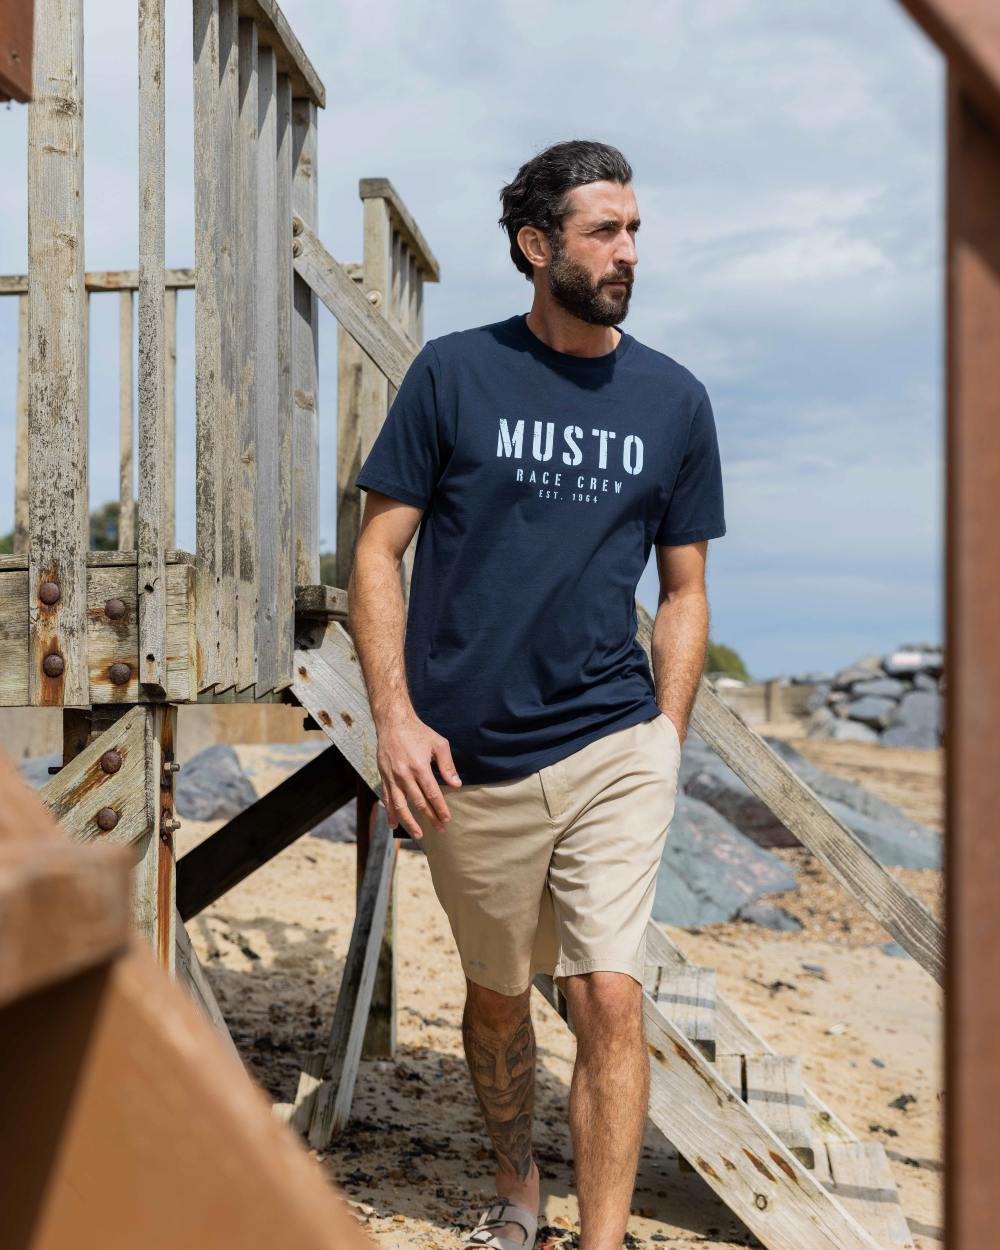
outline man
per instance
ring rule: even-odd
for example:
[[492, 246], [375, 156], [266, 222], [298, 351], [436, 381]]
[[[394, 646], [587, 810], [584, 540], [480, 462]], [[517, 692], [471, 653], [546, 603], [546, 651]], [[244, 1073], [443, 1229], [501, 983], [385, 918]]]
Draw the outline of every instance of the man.
[[[720, 458], [712, 409], [704, 386], [681, 365], [622, 331], [635, 277], [639, 220], [630, 166], [619, 151], [599, 142], [572, 141], [552, 146], [527, 162], [500, 195], [512, 261], [535, 289], [530, 313], [430, 340], [413, 362], [355, 483], [368, 493], [349, 589], [350, 626], [371, 701], [388, 822], [422, 840], [436, 893], [447, 914], [467, 978], [463, 1039], [472, 1079], [497, 1156], [496, 1195], [467, 1245], [516, 1250], [535, 1241], [540, 1180], [531, 1145], [535, 1043], [528, 998], [535, 973], [551, 973], [566, 996], [578, 1043], [569, 1106], [583, 1250], [616, 1250], [624, 1240], [648, 1104], [649, 1070], [641, 1017], [645, 937], [663, 845], [674, 810], [681, 745], [704, 663], [709, 621], [704, 576], [708, 540], [725, 534]], [[636, 634], [635, 589], [654, 544], [661, 588], [652, 644], [655, 683]], [[398, 567], [419, 524], [405, 632]]]

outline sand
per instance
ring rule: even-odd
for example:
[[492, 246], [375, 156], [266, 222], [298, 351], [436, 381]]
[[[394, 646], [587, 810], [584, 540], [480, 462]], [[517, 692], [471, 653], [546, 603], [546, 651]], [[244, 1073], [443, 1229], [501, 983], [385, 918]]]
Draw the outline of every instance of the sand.
[[[942, 993], [910, 957], [892, 957], [879, 949], [889, 938], [803, 848], [775, 852], [800, 869], [800, 891], [773, 899], [802, 920], [802, 932], [775, 933], [744, 923], [666, 930], [690, 960], [717, 968], [719, 988], [780, 1053], [799, 1054], [807, 1082], [859, 1136], [884, 1142], [916, 1247], [928, 1250], [942, 1242]], [[398, 861], [398, 1049], [394, 1060], [363, 1060], [350, 1125], [316, 1164], [341, 1186], [360, 1220], [380, 1247], [456, 1248], [492, 1193], [493, 1163], [462, 1053], [460, 1027], [465, 984], [446, 919], [435, 898], [424, 856], [404, 844]], [[355, 847], [306, 836], [188, 925], [247, 1069], [276, 1102], [294, 1098], [300, 1056], [325, 1045], [353, 920]], [[675, 1150], [651, 1129], [644, 1144], [627, 1239], [629, 1247], [732, 1247], [758, 1244], [696, 1173], [679, 1172]], [[537, 994], [532, 1001], [539, 1057], [536, 1109], [536, 1153], [542, 1174], [543, 1222], [537, 1245], [574, 1244], [578, 1213], [573, 1194], [572, 1149], [564, 1117], [576, 1043], [563, 1023]], [[754, 726], [789, 737], [816, 764], [863, 782], [928, 824], [940, 827], [943, 753], [804, 740], [787, 726]], [[267, 746], [236, 747], [261, 793], [287, 775]], [[891, 869], [940, 919], [942, 874], [937, 871]], [[179, 836], [179, 854], [207, 836], [218, 824], [185, 821]]]

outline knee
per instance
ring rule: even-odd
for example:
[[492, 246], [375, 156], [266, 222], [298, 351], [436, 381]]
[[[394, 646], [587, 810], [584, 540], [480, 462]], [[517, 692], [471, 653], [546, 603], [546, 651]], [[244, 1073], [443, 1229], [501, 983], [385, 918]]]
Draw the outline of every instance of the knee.
[[505, 1032], [513, 1025], [521, 1021], [529, 1009], [528, 1004], [531, 991], [530, 987], [518, 995], [507, 995], [481, 985], [466, 978], [467, 986], [466, 1013], [481, 1027], [490, 1031]]
[[634, 978], [625, 973], [601, 971], [572, 975], [563, 979], [563, 991], [569, 1004], [570, 1016], [579, 1043], [587, 1043], [593, 1039], [604, 1043], [617, 1038], [631, 1040], [642, 1035], [642, 987]]

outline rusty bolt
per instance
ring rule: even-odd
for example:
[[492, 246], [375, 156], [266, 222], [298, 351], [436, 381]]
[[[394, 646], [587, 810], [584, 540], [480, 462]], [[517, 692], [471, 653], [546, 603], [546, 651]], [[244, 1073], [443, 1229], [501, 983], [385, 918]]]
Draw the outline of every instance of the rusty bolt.
[[129, 682], [132, 674], [132, 669], [129, 664], [122, 662], [115, 662], [108, 668], [108, 675], [112, 683], [116, 685], [123, 685]]
[[65, 667], [65, 663], [62, 655], [55, 653], [51, 653], [45, 656], [43, 663], [43, 669], [46, 675], [52, 678], [56, 678], [62, 675]]
[[163, 762], [162, 768], [164, 772], [171, 773], [176, 773], [180, 771], [182, 765], [178, 762], [170, 760]]
[[126, 606], [123, 600], [117, 598], [113, 598], [106, 601], [105, 606], [105, 613], [109, 619], [114, 620], [122, 619], [126, 613]]
[[39, 588], [39, 598], [43, 604], [50, 606], [55, 604], [59, 601], [61, 593], [59, 586], [55, 581], [47, 580], [42, 582]]
[[107, 774], [115, 774], [121, 767], [123, 762], [121, 754], [116, 750], [112, 749], [107, 751], [101, 756], [100, 763], [102, 770]]
[[161, 823], [161, 829], [166, 832], [171, 833], [175, 832], [181, 828], [181, 821], [171, 817], [163, 820]]
[[104, 807], [97, 812], [96, 821], [100, 829], [107, 832], [115, 828], [119, 820], [119, 814], [112, 807]]

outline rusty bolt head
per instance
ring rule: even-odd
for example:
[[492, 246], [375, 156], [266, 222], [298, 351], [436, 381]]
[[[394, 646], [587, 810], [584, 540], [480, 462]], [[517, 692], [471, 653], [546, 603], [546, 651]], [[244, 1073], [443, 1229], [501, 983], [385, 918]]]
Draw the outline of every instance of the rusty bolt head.
[[63, 674], [65, 665], [62, 655], [55, 653], [51, 653], [46, 655], [43, 661], [43, 669], [46, 675], [51, 678], [57, 678]]
[[162, 768], [165, 773], [178, 773], [181, 769], [181, 765], [178, 761], [168, 760], [163, 763]]
[[113, 807], [104, 807], [97, 812], [96, 821], [100, 829], [106, 832], [114, 829], [119, 821], [119, 816]]
[[181, 826], [181, 821], [171, 817], [161, 821], [161, 829], [166, 832], [171, 833], [178, 831]]
[[100, 764], [103, 771], [107, 774], [115, 774], [121, 767], [123, 762], [121, 754], [117, 751], [112, 749], [105, 752], [100, 759]]
[[42, 603], [49, 606], [56, 604], [59, 601], [61, 593], [59, 585], [55, 581], [47, 580], [42, 582], [39, 588], [39, 598]]
[[105, 613], [110, 620], [120, 620], [126, 615], [126, 606], [123, 600], [116, 598], [111, 598], [105, 602]]
[[108, 675], [112, 683], [116, 685], [123, 685], [128, 683], [132, 674], [132, 669], [129, 664], [122, 662], [115, 662], [108, 668]]

